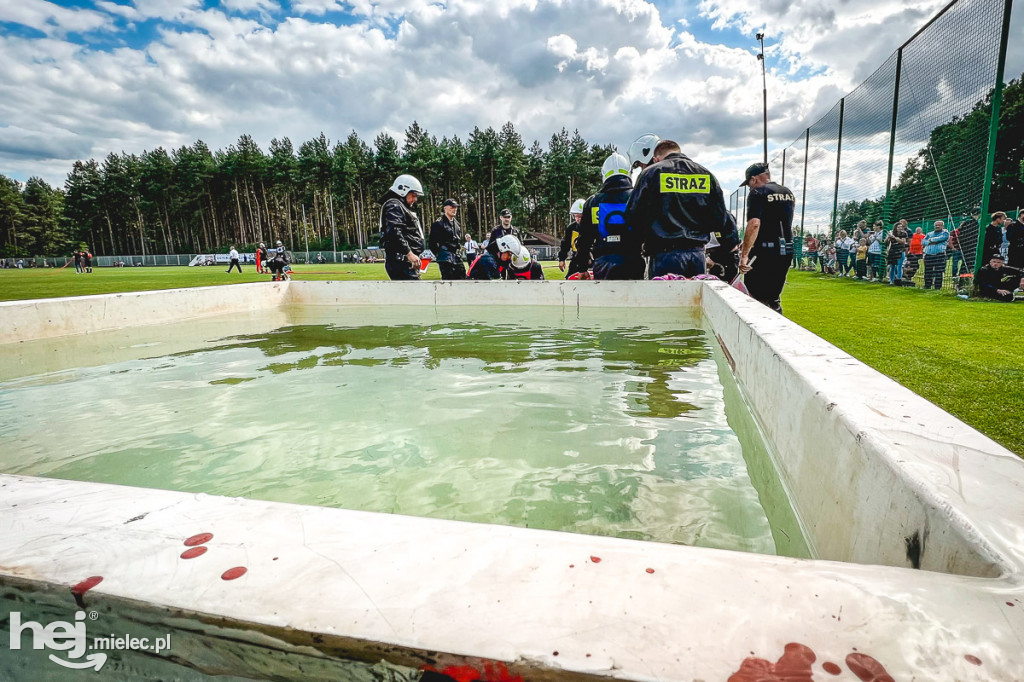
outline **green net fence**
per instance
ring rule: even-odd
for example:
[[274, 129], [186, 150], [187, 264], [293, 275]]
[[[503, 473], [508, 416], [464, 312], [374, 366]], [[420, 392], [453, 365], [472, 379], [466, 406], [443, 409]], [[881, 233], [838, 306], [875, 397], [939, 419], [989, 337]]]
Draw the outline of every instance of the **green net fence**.
[[[893, 54], [870, 76], [788, 146], [769, 157], [773, 178], [790, 188], [797, 199], [794, 233], [817, 240], [820, 253], [808, 260], [805, 248], [795, 250], [803, 256], [803, 266], [834, 274], [965, 293], [971, 287], [976, 266], [983, 264], [977, 253], [991, 212], [1004, 211], [1016, 217], [1015, 206], [988, 206], [987, 186], [991, 186], [993, 157], [990, 146], [996, 85], [1002, 80], [1009, 4], [1006, 0], [958, 0], [950, 4]], [[943, 249], [937, 246], [917, 254], [913, 234], [920, 227], [926, 246], [938, 220], [950, 234]], [[744, 223], [746, 191], [743, 187], [730, 197], [730, 207]], [[894, 226], [900, 220], [908, 224], [903, 246], [892, 247]]]

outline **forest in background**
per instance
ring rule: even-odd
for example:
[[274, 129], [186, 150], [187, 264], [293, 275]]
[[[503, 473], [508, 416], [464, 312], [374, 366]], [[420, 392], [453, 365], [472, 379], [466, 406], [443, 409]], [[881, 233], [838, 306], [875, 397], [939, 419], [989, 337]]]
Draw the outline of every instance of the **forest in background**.
[[537, 140], [528, 149], [511, 121], [498, 130], [475, 128], [466, 143], [457, 137], [437, 139], [413, 121], [401, 146], [389, 133], [377, 134], [372, 147], [352, 131], [345, 140], [332, 143], [324, 133], [296, 148], [288, 138], [273, 139], [266, 152], [247, 134], [225, 150], [213, 151], [202, 141], [170, 151], [160, 148], [138, 154], [112, 152], [102, 161], [75, 161], [62, 189], [35, 177], [22, 184], [0, 174], [0, 257], [59, 255], [87, 245], [95, 255], [213, 253], [234, 245], [243, 250], [279, 239], [294, 249], [324, 250], [364, 248], [377, 245], [380, 200], [397, 175], [408, 172], [421, 180], [426, 194], [416, 207], [426, 229], [438, 217], [443, 200], [454, 196], [461, 204], [459, 218], [464, 228], [479, 238], [497, 224], [498, 211], [510, 207], [517, 226], [536, 232], [559, 234], [567, 221], [571, 201], [589, 196], [600, 186], [600, 165], [615, 147], [587, 143], [577, 131], [553, 133], [545, 150]]
[[[558, 235], [567, 221], [570, 203], [598, 190], [600, 165], [614, 147], [588, 143], [577, 131], [553, 133], [545, 150], [537, 140], [528, 149], [511, 121], [498, 130], [475, 128], [465, 143], [456, 136], [439, 140], [413, 121], [401, 146], [389, 133], [378, 133], [371, 147], [354, 132], [334, 144], [323, 134], [296, 147], [288, 138], [273, 139], [265, 153], [248, 134], [224, 150], [211, 151], [203, 141], [168, 152], [161, 148], [139, 154], [112, 153], [103, 160], [75, 161], [63, 188], [54, 188], [38, 177], [21, 183], [0, 174], [0, 257], [65, 255], [72, 249], [88, 246], [95, 255], [186, 254], [224, 252], [232, 244], [245, 251], [279, 238], [292, 248], [323, 251], [371, 247], [377, 244], [379, 201], [398, 173], [411, 173], [422, 182], [427, 196], [416, 206], [426, 229], [439, 214], [442, 201], [452, 196], [461, 203], [459, 218], [464, 228], [480, 239], [497, 223], [497, 212], [506, 207], [513, 211], [515, 224], [530, 231]], [[936, 127], [893, 185], [887, 210], [883, 196], [843, 202], [836, 225], [846, 228], [860, 220], [940, 218], [946, 212], [935, 204], [949, 193], [950, 210], [960, 216], [976, 205], [981, 181], [964, 156], [986, 140], [992, 93], [969, 113]], [[1010, 81], [1003, 92], [990, 203], [991, 210], [1008, 210], [1024, 203], [1024, 77]]]

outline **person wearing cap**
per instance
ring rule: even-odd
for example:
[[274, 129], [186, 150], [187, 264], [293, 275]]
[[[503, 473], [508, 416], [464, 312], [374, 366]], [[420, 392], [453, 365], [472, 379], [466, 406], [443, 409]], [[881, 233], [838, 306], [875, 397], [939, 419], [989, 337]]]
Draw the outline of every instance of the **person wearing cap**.
[[597, 193], [584, 203], [577, 242], [578, 253], [588, 260], [593, 260], [593, 279], [637, 280], [643, 279], [645, 266], [638, 236], [625, 219], [625, 210], [633, 190], [628, 159], [616, 152], [607, 157], [602, 167], [603, 184]]
[[[746, 169], [744, 182], [740, 184], [749, 188], [747, 200], [747, 223], [740, 251], [739, 271], [745, 274], [744, 283], [752, 298], [781, 314], [782, 308], [780, 299], [792, 259], [793, 242], [792, 225], [795, 203], [795, 197], [789, 189], [771, 180], [768, 163], [754, 163]], [[752, 266], [749, 261], [756, 257], [756, 261]]]
[[383, 198], [380, 217], [381, 245], [385, 252], [385, 269], [391, 280], [420, 280], [420, 255], [425, 247], [423, 231], [418, 216], [411, 210], [423, 193], [422, 184], [411, 175], [404, 174], [398, 176]]
[[980, 269], [977, 280], [978, 293], [982, 296], [1003, 302], [1014, 302], [1014, 290], [1024, 289], [1024, 280], [1020, 269], [1006, 266], [1002, 254], [997, 253], [991, 256], [989, 263]]
[[625, 210], [625, 223], [638, 235], [644, 255], [651, 258], [648, 273], [651, 278], [668, 274], [690, 277], [705, 273], [705, 245], [709, 242], [711, 233], [722, 233], [725, 243], [737, 241], [735, 225], [726, 205], [721, 187], [712, 172], [682, 153], [677, 142], [662, 139], [653, 149], [649, 166], [639, 175]]
[[441, 216], [432, 224], [428, 241], [429, 249], [436, 254], [436, 259], [443, 280], [461, 280], [466, 278], [466, 270], [460, 256], [463, 238], [461, 228], [456, 218], [459, 205], [454, 199], [449, 198], [444, 201]]
[[487, 250], [497, 259], [498, 253], [497, 241], [500, 237], [510, 235], [516, 237], [521, 243], [522, 237], [519, 229], [511, 225], [512, 219], [512, 213], [510, 209], [504, 207], [499, 214], [499, 225], [492, 230], [488, 239]]
[[581, 256], [576, 248], [576, 244], [579, 234], [579, 225], [582, 219], [584, 199], [577, 199], [570, 207], [570, 220], [566, 228], [560, 244], [558, 255], [558, 266], [561, 271], [566, 272], [566, 259], [572, 254], [566, 274], [566, 279], [578, 272], [588, 270], [590, 266], [585, 254]]

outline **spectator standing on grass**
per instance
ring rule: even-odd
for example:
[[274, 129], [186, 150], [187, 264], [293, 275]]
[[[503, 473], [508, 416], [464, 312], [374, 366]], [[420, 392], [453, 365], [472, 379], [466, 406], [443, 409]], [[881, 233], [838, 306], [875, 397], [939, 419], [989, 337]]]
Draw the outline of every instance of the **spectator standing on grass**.
[[923, 241], [924, 251], [924, 289], [933, 288], [937, 290], [941, 289], [946, 262], [946, 248], [949, 238], [949, 234], [945, 229], [944, 221], [934, 221], [934, 229], [926, 235]]
[[469, 233], [466, 233], [464, 237], [465, 241], [465, 245], [464, 245], [467, 263], [467, 265], [472, 265], [476, 257], [477, 252], [480, 246]]
[[1006, 214], [1000, 211], [992, 214], [991, 222], [985, 229], [982, 254], [983, 262], [989, 261], [992, 255], [1002, 252], [1003, 233], [1002, 227], [1006, 221]]
[[791, 267], [799, 270], [803, 267], [804, 243], [803, 238], [796, 234], [793, 239], [793, 260]]
[[853, 240], [848, 237], [846, 230], [840, 230], [835, 241], [835, 246], [837, 261], [837, 274], [841, 276], [847, 275], [849, 271], [849, 267], [850, 251]]
[[1024, 288], [1024, 280], [1020, 269], [1006, 266], [1005, 261], [1001, 254], [996, 254], [991, 257], [989, 263], [980, 269], [977, 282], [979, 292], [981, 296], [1004, 302], [1012, 302], [1014, 299], [1013, 290]]
[[893, 230], [886, 239], [886, 259], [888, 267], [888, 275], [890, 285], [896, 285], [901, 278], [900, 266], [902, 262], [907, 246], [908, 239], [902, 222], [897, 222], [894, 226]]
[[862, 237], [856, 250], [855, 263], [855, 267], [856, 279], [862, 280], [866, 278], [867, 272], [868, 242], [868, 237]]
[[229, 261], [230, 261], [228, 270], [226, 271], [229, 275], [231, 273], [233, 268], [237, 267], [240, 274], [242, 273], [239, 260], [239, 256], [238, 252], [232, 244], [229, 253]]
[[885, 239], [884, 226], [882, 221], [877, 221], [874, 225], [873, 230], [868, 237], [868, 265], [870, 272], [869, 281], [880, 281], [883, 276], [883, 257], [884, 255], [883, 246]]
[[83, 254], [80, 250], [76, 250], [73, 252], [73, 256], [76, 274], [84, 274], [84, 270], [82, 264], [82, 258]]
[[1008, 248], [1006, 262], [1008, 266], [1020, 270], [1024, 270], [1024, 212], [1019, 212], [1017, 219], [1011, 222], [1007, 222], [1005, 226], [1005, 234], [1008, 244]]
[[806, 253], [807, 264], [809, 268], [813, 270], [817, 264], [819, 244], [818, 240], [812, 235], [808, 234], [804, 239], [804, 245]]

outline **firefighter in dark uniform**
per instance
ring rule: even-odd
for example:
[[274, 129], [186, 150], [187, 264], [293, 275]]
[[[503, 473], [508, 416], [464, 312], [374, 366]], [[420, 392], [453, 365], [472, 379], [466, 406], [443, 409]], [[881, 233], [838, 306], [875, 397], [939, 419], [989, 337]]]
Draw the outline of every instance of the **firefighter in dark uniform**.
[[453, 199], [448, 199], [443, 202], [442, 214], [439, 218], [431, 227], [428, 241], [430, 250], [436, 254], [436, 259], [443, 280], [459, 280], [466, 279], [466, 271], [460, 255], [463, 241], [462, 230], [455, 216], [460, 205]]
[[[570, 221], [566, 228], [558, 253], [558, 266], [560, 270], [566, 272], [566, 280], [575, 273], [588, 270], [590, 265], [585, 256], [581, 258], [576, 246], [576, 241], [579, 235], [578, 226], [582, 218], [584, 199], [578, 199], [572, 205], [570, 211]], [[572, 257], [569, 261], [568, 271], [566, 271], [566, 261], [569, 255], [572, 251]]]
[[[792, 259], [792, 225], [795, 203], [795, 197], [789, 189], [771, 181], [768, 164], [755, 162], [745, 170], [745, 180], [740, 186], [749, 186], [747, 202], [747, 224], [741, 249], [739, 271], [745, 273], [744, 284], [752, 297], [781, 314], [782, 310], [780, 298]], [[751, 266], [749, 262], [755, 255], [757, 261]]]
[[391, 280], [420, 280], [420, 255], [424, 249], [424, 234], [417, 215], [411, 210], [423, 192], [422, 184], [411, 175], [404, 174], [397, 177], [383, 200], [380, 217], [381, 245], [385, 252], [385, 269]]
[[731, 226], [722, 232], [712, 233], [712, 238], [706, 250], [707, 258], [712, 263], [708, 267], [709, 274], [713, 274], [721, 280], [730, 283], [737, 277], [739, 269], [739, 242], [735, 218], [730, 214], [729, 219]]
[[[539, 262], [533, 259], [528, 248], [521, 245], [518, 253], [512, 253], [510, 259], [503, 264], [502, 278], [508, 280], [514, 280], [518, 279], [529, 280], [545, 280], [543, 269]], [[502, 253], [500, 257], [504, 258], [506, 254]]]
[[487, 251], [497, 259], [498, 255], [497, 241], [500, 237], [509, 235], [514, 236], [521, 242], [522, 236], [519, 230], [511, 225], [512, 218], [512, 214], [510, 210], [506, 208], [499, 213], [500, 224], [491, 231], [488, 242]]
[[593, 275], [596, 280], [628, 280], [643, 279], [645, 266], [638, 236], [625, 221], [625, 208], [633, 191], [628, 159], [620, 154], [614, 153], [605, 160], [601, 171], [604, 181], [599, 191], [588, 199], [584, 205], [577, 243], [578, 252], [593, 259]]
[[705, 245], [709, 242], [711, 233], [728, 234], [730, 230], [734, 231], [719, 183], [711, 172], [682, 153], [674, 141], [662, 140], [653, 148], [652, 163], [639, 176], [626, 208], [626, 222], [640, 237], [644, 254], [650, 258], [649, 273], [650, 278], [668, 274], [690, 277], [705, 273]]

